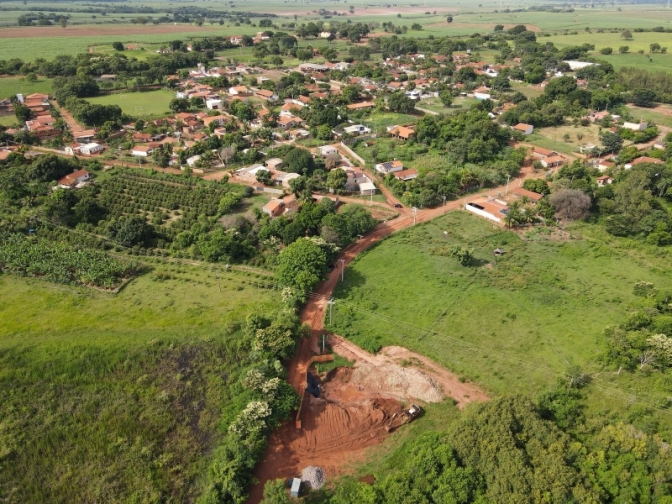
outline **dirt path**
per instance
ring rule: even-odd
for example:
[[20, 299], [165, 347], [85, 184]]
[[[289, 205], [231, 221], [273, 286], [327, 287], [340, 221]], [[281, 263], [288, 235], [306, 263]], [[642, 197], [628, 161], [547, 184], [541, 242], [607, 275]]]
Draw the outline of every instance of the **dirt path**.
[[51, 102], [53, 107], [58, 111], [60, 115], [63, 120], [68, 126], [73, 133], [83, 131], [86, 129], [78, 123], [74, 118], [69, 111], [58, 105], [55, 100]]

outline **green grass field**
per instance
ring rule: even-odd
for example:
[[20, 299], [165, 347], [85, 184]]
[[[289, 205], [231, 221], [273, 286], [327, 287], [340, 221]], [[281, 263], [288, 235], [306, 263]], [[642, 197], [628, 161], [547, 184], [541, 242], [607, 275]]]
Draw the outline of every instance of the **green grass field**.
[[101, 96], [87, 99], [90, 103], [105, 105], [119, 105], [124, 113], [137, 117], [143, 117], [152, 118], [163, 117], [172, 114], [168, 106], [170, 102], [176, 96], [173, 92], [161, 89], [159, 90], [144, 92], [133, 92], [112, 94], [107, 96]]
[[[590, 400], [593, 406], [624, 406], [627, 398], [650, 404], [665, 397], [666, 381], [662, 375], [655, 391], [650, 382], [639, 375], [602, 372], [596, 358], [604, 348], [602, 332], [607, 325], [620, 323], [634, 299], [632, 288], [637, 281], [650, 281], [663, 290], [672, 286], [667, 252], [649, 253], [624, 240], [609, 237], [595, 226], [585, 225], [574, 231], [586, 235], [584, 239], [564, 241], [524, 241], [517, 235], [464, 212], [452, 212], [446, 216], [394, 235], [359, 257], [345, 271], [345, 282], [337, 287], [332, 330], [366, 347], [372, 345], [401, 345], [431, 357], [460, 375], [483, 386], [492, 394], [535, 393], [551, 385], [571, 365], [579, 365], [595, 376]], [[472, 267], [463, 267], [444, 251], [454, 243], [475, 248], [475, 261]], [[505, 248], [507, 254], [491, 267], [495, 247]]]
[[2, 275], [0, 281], [0, 401], [3, 409], [0, 433], [0, 499], [7, 502], [181, 502], [192, 501], [200, 492], [199, 482], [207, 464], [207, 456], [222, 436], [217, 427], [239, 396], [229, 387], [237, 381], [236, 372], [245, 362], [247, 351], [239, 347], [239, 325], [252, 310], [271, 311], [277, 307], [275, 291], [253, 288], [253, 276], [221, 269], [156, 262], [153, 270], [129, 283], [118, 295]]
[[48, 94], [52, 92], [52, 80], [50, 79], [41, 77], [36, 81], [32, 82], [28, 81], [23, 77], [2, 77], [0, 80], [0, 99], [7, 98], [22, 92], [25, 95], [36, 93], [44, 93]]

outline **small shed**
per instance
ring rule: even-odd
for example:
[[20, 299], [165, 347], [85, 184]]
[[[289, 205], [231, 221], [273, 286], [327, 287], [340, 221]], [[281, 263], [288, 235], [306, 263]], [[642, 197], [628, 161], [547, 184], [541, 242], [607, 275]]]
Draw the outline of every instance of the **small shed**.
[[298, 498], [300, 493], [301, 481], [302, 480], [298, 478], [294, 478], [291, 485], [290, 493], [291, 497]]

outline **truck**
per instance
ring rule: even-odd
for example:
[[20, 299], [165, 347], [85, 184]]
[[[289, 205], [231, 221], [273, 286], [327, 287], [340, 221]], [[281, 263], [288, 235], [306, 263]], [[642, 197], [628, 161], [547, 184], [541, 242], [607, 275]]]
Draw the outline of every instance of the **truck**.
[[413, 404], [408, 408], [404, 408], [394, 413], [385, 427], [385, 429], [389, 434], [403, 425], [412, 421], [418, 417], [421, 414], [422, 410], [420, 406]]

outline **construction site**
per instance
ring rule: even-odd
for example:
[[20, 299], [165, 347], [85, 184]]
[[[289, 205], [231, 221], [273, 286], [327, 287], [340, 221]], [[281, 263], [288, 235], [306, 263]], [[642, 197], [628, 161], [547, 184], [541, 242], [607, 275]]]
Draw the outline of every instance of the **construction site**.
[[363, 460], [369, 447], [381, 443], [404, 425], [422, 417], [422, 404], [441, 402], [448, 397], [453, 398], [459, 407], [470, 401], [487, 400], [486, 395], [474, 385], [460, 382], [457, 377], [426, 358], [400, 347], [385, 347], [375, 356], [334, 334], [327, 339], [334, 352], [354, 362], [353, 367], [338, 367], [326, 373], [318, 373], [313, 363], [333, 360], [333, 355], [318, 355], [317, 338], [311, 338], [313, 356], [309, 360], [306, 371], [300, 383], [301, 406], [292, 421], [287, 422], [270, 437], [267, 451], [256, 472], [259, 483], [253, 488], [248, 503], [261, 501], [264, 483], [268, 480], [294, 478], [307, 466], [320, 466], [328, 480], [339, 474], [351, 471], [354, 464]]

